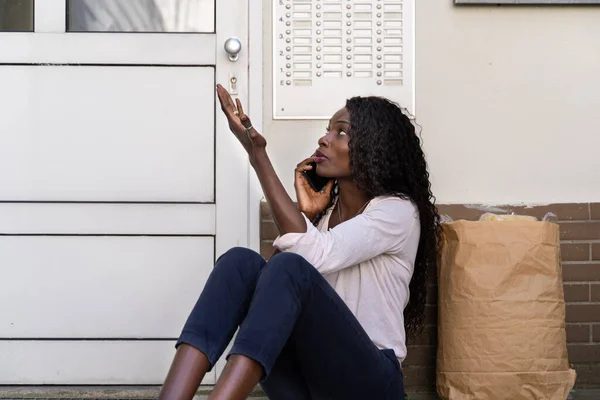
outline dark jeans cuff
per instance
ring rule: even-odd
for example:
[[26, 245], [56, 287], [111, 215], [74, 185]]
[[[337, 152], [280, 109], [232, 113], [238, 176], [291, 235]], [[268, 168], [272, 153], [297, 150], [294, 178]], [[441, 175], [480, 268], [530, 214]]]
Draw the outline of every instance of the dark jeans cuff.
[[226, 359], [235, 354], [245, 356], [253, 360], [261, 365], [263, 369], [263, 375], [259, 383], [264, 382], [269, 375], [273, 366], [273, 363], [268, 362], [265, 358], [261, 351], [254, 346], [248, 343], [236, 341], [233, 346]]
[[202, 337], [193, 333], [189, 332], [183, 332], [180, 336], [176, 344], [175, 343], [175, 348], [184, 343], [189, 345], [195, 348], [205, 354], [209, 362], [210, 366], [208, 372], [212, 370], [217, 361], [214, 356], [206, 347], [207, 340]]

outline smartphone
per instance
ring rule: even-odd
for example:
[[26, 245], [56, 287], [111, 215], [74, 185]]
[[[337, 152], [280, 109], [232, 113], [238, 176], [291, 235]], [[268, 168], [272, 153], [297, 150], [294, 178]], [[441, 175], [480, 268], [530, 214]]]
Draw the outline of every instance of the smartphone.
[[317, 175], [316, 168], [316, 163], [311, 163], [312, 168], [311, 170], [303, 171], [306, 177], [313, 190], [319, 193], [323, 188], [330, 180], [330, 178], [322, 177]]

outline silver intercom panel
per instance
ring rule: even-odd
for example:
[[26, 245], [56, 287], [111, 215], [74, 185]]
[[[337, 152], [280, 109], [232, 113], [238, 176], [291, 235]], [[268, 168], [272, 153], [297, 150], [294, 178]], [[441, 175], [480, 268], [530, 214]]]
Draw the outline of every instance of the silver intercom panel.
[[412, 113], [414, 109], [414, 0], [273, 0], [273, 57], [274, 119], [328, 119], [343, 105], [346, 98], [358, 95], [373, 95], [384, 96], [398, 103]]

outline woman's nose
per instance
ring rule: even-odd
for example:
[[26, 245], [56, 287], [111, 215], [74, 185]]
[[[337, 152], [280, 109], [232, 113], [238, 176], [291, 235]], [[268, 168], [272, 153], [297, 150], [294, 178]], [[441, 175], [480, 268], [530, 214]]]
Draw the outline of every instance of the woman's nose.
[[319, 147], [320, 146], [329, 147], [329, 141], [328, 134], [327, 134], [323, 136], [318, 140]]

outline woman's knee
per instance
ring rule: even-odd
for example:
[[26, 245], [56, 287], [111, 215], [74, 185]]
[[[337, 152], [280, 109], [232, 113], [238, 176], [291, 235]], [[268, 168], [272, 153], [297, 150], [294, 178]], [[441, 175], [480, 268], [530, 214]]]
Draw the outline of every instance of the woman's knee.
[[240, 273], [244, 275], [248, 275], [257, 276], [266, 263], [265, 259], [258, 253], [250, 249], [242, 247], [233, 247], [218, 258], [215, 267], [215, 271], [224, 272], [231, 272]]
[[266, 265], [265, 273], [266, 273], [276, 279], [290, 279], [300, 283], [306, 282], [307, 284], [310, 280], [310, 275], [316, 271], [312, 265], [301, 256], [297, 254], [288, 252], [284, 252], [276, 255], [270, 259]]

